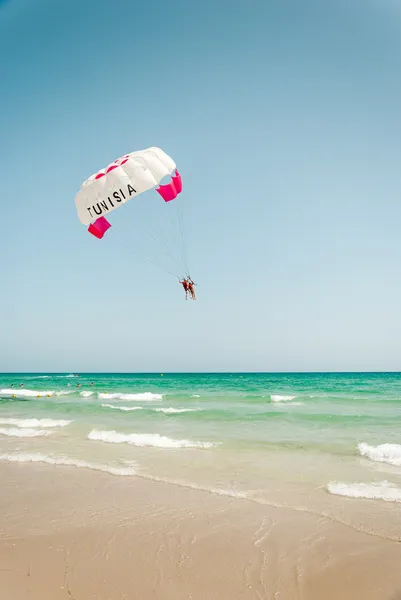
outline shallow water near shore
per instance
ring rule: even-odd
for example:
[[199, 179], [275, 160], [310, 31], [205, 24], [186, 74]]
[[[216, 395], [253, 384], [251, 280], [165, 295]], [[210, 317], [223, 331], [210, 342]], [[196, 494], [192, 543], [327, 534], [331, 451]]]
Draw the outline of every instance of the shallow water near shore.
[[4, 462], [39, 464], [105, 471], [117, 477], [140, 477], [175, 483], [181, 486], [206, 490], [215, 494], [246, 498], [260, 504], [291, 507], [295, 510], [325, 515], [363, 531], [391, 539], [401, 539], [400, 509], [401, 493], [401, 374], [86, 374], [1, 374], [0, 379], [0, 460]]

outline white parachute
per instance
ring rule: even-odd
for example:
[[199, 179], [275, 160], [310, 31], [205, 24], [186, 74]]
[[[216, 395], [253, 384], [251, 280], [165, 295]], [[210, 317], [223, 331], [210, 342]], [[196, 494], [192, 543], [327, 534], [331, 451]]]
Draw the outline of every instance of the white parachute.
[[[137, 252], [161, 268], [178, 277], [189, 275], [186, 254], [183, 220], [181, 210], [181, 201], [176, 199], [182, 193], [182, 180], [174, 160], [161, 149], [157, 147], [150, 147], [144, 150], [131, 152], [119, 158], [84, 181], [75, 197], [75, 202], [78, 218], [81, 223], [89, 226], [87, 231], [100, 240], [112, 226], [105, 217], [131, 200], [138, 210], [126, 212], [122, 219], [113, 219], [117, 222], [115, 236], [132, 245], [137, 241]], [[151, 195], [145, 199], [149, 214], [144, 217], [141, 213], [142, 200], [134, 201], [138, 196], [154, 188], [163, 199], [164, 203]], [[144, 235], [151, 239], [153, 248], [146, 248], [143, 239]], [[129, 230], [126, 239], [122, 239], [124, 224]], [[153, 256], [156, 245], [159, 244], [158, 255]], [[169, 177], [169, 182], [162, 185], [161, 181]], [[167, 265], [170, 260], [173, 264]], [[179, 248], [173, 248], [178, 244]]]
[[167, 154], [157, 147], [152, 147], [145, 150], [133, 152], [122, 157], [109, 164], [107, 168], [100, 171], [85, 180], [76, 196], [75, 201], [78, 217], [81, 223], [90, 224], [98, 218], [118, 208], [129, 200], [157, 186], [163, 178], [175, 172], [171, 182], [165, 186], [161, 186], [157, 189], [167, 203], [172, 200], [182, 191], [181, 177], [176, 169], [176, 164]]

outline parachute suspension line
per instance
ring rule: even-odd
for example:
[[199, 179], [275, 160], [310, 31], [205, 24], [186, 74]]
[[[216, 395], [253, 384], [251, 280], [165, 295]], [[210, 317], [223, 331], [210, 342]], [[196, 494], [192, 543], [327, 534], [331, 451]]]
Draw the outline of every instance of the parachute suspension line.
[[184, 222], [184, 217], [182, 208], [179, 204], [178, 209], [179, 219], [179, 223], [181, 239], [183, 254], [183, 259], [185, 267], [186, 275], [189, 276], [189, 270], [188, 257], [186, 240]]
[[[169, 222], [171, 231], [174, 235], [171, 241], [167, 240], [165, 228], [166, 219], [163, 212], [163, 228], [159, 220], [157, 223], [157, 228], [161, 243], [164, 247], [164, 251], [180, 271], [185, 273], [186, 269], [183, 257], [183, 251], [178, 247], [178, 252], [172, 245], [173, 240], [178, 241], [178, 246], [179, 246], [178, 228], [174, 222], [172, 216], [177, 208], [174, 208], [178, 200], [175, 200], [174, 202], [166, 204], [166, 208], [168, 215], [167, 221]], [[153, 232], [148, 230], [147, 230], [148, 235], [155, 241], [157, 241]]]
[[177, 239], [178, 249], [178, 253], [183, 270], [185, 275], [188, 275], [188, 263], [186, 255], [186, 245], [185, 241], [184, 228], [182, 220], [182, 211], [179, 200], [174, 202], [174, 206], [170, 205], [167, 208], [169, 219], [172, 230], [175, 230]]
[[[160, 226], [160, 224], [158, 224], [158, 228], [164, 247], [164, 249], [167, 255], [175, 265], [175, 267], [176, 267], [181, 270], [181, 267], [178, 260], [175, 258], [174, 254], [165, 239], [165, 236]], [[153, 233], [149, 230], [147, 230], [148, 235], [157, 243], [157, 241]]]
[[[153, 252], [147, 251], [151, 254], [162, 254], [169, 258], [173, 264], [174, 268], [181, 271], [181, 266], [174, 253], [166, 237], [165, 219], [163, 219], [163, 227], [160, 221], [162, 216], [157, 217], [151, 229], [144, 223], [146, 217], [137, 215], [136, 220], [137, 226], [140, 222], [143, 226], [141, 228], [145, 235], [153, 241]], [[165, 264], [161, 259], [157, 259], [161, 263]]]
[[180, 239], [182, 260], [184, 266], [185, 274], [189, 277], [189, 268], [187, 254], [187, 247], [186, 243], [184, 223], [183, 216], [183, 209], [181, 205], [177, 202], [176, 213], [176, 219], [178, 226], [179, 235]]
[[[160, 216], [156, 220], [151, 229], [144, 223], [147, 221], [147, 216], [136, 210], [135, 219], [129, 222], [129, 231], [127, 231], [128, 225], [127, 223], [120, 224], [120, 229], [115, 229], [114, 233], [125, 245], [128, 251], [147, 260], [162, 269], [178, 278], [177, 271], [181, 273], [182, 269], [165, 239], [165, 233], [160, 223]], [[128, 235], [130, 239], [145, 236], [145, 244], [135, 249], [124, 243], [128, 241]], [[153, 241], [152, 248], [146, 242], [146, 237]], [[158, 229], [161, 239], [157, 239], [156, 234]], [[162, 223], [165, 225], [165, 218]], [[165, 246], [163, 249], [163, 241]], [[169, 266], [170, 260], [172, 264]], [[125, 234], [122, 236], [118, 234]]]
[[163, 247], [162, 251], [171, 261], [174, 265], [174, 269], [175, 268], [181, 269], [179, 264], [175, 258], [170, 248], [166, 242], [165, 242], [163, 233], [160, 227], [161, 226], [158, 226], [159, 234], [160, 232], [160, 237], [163, 238], [161, 241], [156, 239], [155, 235], [151, 230], [147, 229], [146, 230], [147, 235], [153, 240], [156, 244], [161, 243], [162, 247]]
[[147, 260], [155, 266], [166, 272], [170, 275], [174, 277], [179, 279], [179, 275], [169, 269], [171, 268], [162, 261], [140, 253], [135, 251], [127, 245], [126, 239], [122, 236], [120, 232], [114, 232], [114, 237], [117, 237], [120, 242], [125, 248], [129, 253], [139, 256]]
[[185, 265], [184, 265], [182, 252], [180, 248], [178, 233], [177, 227], [174, 219], [174, 215], [176, 210], [176, 205], [174, 202], [174, 205], [167, 205], [166, 208], [168, 215], [168, 220], [170, 224], [171, 230], [175, 232], [175, 237], [178, 244], [178, 255], [180, 259], [180, 268], [183, 272], [184, 275], [185, 273]]

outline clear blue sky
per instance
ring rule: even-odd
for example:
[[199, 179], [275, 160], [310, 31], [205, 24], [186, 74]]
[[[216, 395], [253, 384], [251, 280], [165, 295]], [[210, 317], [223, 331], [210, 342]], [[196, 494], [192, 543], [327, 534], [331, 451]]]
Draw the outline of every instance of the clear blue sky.
[[[218, 0], [161, 2], [78, 0], [7, 0], [0, 3], [0, 105], [1, 217], [0, 370], [11, 371], [394, 370], [401, 369], [401, 12], [397, 0]], [[160, 146], [175, 159], [184, 178], [186, 233], [192, 275], [199, 284], [197, 302], [186, 302], [176, 281], [141, 258], [124, 252], [112, 239], [96, 241], [77, 220], [74, 198], [82, 180], [124, 153], [153, 145]], [[109, 216], [115, 228], [132, 217], [127, 206]]]

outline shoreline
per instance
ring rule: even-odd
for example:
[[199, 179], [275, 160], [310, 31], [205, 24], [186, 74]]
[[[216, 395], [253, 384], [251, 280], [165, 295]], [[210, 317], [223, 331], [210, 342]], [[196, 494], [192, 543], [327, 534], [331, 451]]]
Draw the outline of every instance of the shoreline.
[[14, 600], [37, 599], [45, 600], [97, 598], [112, 600], [136, 597], [147, 600], [263, 599], [345, 600], [358, 598], [392, 600], [401, 590], [401, 543], [358, 531], [327, 517], [291, 509], [259, 504], [244, 498], [237, 498], [140, 477], [120, 477], [66, 467], [32, 464], [1, 464], [0, 471], [2, 490], [0, 505], [0, 526], [2, 533], [0, 545], [0, 586], [6, 596]]

